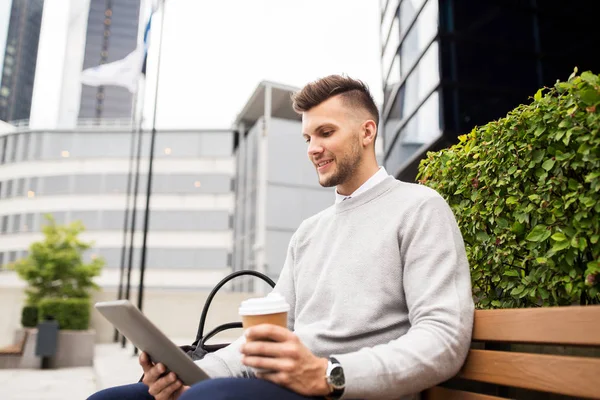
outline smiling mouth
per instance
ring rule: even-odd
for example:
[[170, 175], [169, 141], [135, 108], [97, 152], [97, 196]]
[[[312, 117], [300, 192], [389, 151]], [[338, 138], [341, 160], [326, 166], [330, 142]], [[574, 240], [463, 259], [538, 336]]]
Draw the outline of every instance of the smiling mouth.
[[317, 165], [318, 168], [320, 168], [331, 163], [332, 161], [333, 163], [333, 160], [329, 160], [327, 161], [319, 162]]

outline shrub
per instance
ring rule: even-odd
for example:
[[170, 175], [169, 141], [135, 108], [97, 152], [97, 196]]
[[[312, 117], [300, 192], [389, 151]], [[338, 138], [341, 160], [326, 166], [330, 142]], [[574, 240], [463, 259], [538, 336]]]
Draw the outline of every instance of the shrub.
[[38, 322], [38, 308], [35, 306], [29, 306], [25, 305], [22, 310], [21, 323], [23, 327], [36, 327]]
[[40, 320], [52, 319], [56, 320], [59, 325], [59, 329], [72, 330], [85, 330], [89, 328], [90, 314], [90, 309], [91, 305], [89, 299], [67, 299], [44, 299], [40, 301], [39, 308]]
[[83, 253], [91, 247], [92, 243], [81, 242], [78, 235], [85, 230], [79, 221], [66, 225], [57, 225], [51, 215], [47, 215], [48, 224], [43, 227], [44, 239], [31, 244], [28, 257], [19, 260], [14, 264], [14, 268], [20, 277], [28, 283], [26, 291], [28, 305], [36, 305], [42, 298], [89, 298], [90, 290], [97, 288], [92, 279], [99, 275], [104, 262], [101, 258], [94, 259], [89, 263], [83, 263]]
[[504, 118], [473, 129], [469, 134], [461, 136], [458, 144], [436, 153], [430, 152], [420, 165], [418, 178], [420, 182], [434, 188], [448, 201], [454, 212], [463, 235], [471, 268], [474, 294], [478, 308], [501, 308], [600, 303], [600, 230], [598, 217], [600, 208], [600, 77], [587, 71], [578, 76], [576, 69], [567, 82], [557, 82], [553, 88], [540, 89], [535, 95], [531, 104], [519, 106]]

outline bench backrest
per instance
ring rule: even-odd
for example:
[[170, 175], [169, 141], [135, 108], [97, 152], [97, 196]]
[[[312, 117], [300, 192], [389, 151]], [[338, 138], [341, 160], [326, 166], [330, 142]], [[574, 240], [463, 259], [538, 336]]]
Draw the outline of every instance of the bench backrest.
[[[478, 393], [456, 390], [456, 386], [465, 386], [465, 381], [473, 381], [487, 384], [498, 385], [502, 388], [511, 387], [583, 398], [600, 399], [600, 332], [600, 306], [574, 306], [527, 309], [475, 310], [473, 336], [473, 345], [461, 370], [454, 381], [431, 389], [425, 392], [425, 399], [436, 400], [441, 399], [488, 400], [505, 398]], [[555, 346], [570, 346], [567, 350]], [[523, 344], [532, 344], [544, 346], [529, 346]], [[555, 354], [541, 354], [549, 351]]]

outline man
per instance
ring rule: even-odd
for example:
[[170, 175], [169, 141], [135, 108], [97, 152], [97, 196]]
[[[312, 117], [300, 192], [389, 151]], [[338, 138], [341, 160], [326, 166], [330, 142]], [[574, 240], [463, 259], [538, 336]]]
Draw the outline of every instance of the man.
[[[271, 325], [261, 325], [246, 330], [245, 337], [197, 362], [212, 377], [230, 377], [225, 379], [212, 379], [187, 388], [172, 374], [160, 377], [165, 370], [162, 364], [152, 365], [144, 353], [139, 358], [145, 374], [144, 383], [100, 392], [94, 399], [120, 398], [193, 399], [264, 399], [297, 400], [310, 398], [345, 399], [416, 399], [419, 392], [455, 375], [465, 359], [470, 343], [473, 319], [473, 305], [469, 272], [463, 241], [452, 212], [441, 196], [427, 187], [397, 181], [377, 164], [374, 145], [377, 134], [378, 110], [366, 86], [361, 82], [335, 74], [309, 84], [293, 96], [294, 109], [302, 115], [302, 129], [310, 162], [315, 166], [320, 184], [325, 187], [336, 187], [335, 204], [303, 222], [291, 239], [284, 267], [274, 290], [284, 296], [291, 306], [288, 323], [289, 330]], [[253, 374], [253, 367], [271, 372]], [[259, 379], [239, 379], [248, 376]]]

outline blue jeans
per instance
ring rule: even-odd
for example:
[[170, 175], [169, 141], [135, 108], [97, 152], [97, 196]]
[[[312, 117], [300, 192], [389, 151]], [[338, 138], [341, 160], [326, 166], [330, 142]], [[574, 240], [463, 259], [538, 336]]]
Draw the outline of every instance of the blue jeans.
[[[180, 397], [180, 400], [249, 400], [253, 399], [268, 400], [292, 400], [323, 399], [319, 397], [307, 397], [303, 396], [265, 380], [261, 379], [231, 378], [218, 378], [200, 382], [194, 385]], [[106, 389], [98, 392], [89, 397], [88, 400], [153, 400], [154, 398], [148, 392], [148, 387], [142, 383], [137, 383]]]

